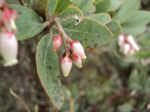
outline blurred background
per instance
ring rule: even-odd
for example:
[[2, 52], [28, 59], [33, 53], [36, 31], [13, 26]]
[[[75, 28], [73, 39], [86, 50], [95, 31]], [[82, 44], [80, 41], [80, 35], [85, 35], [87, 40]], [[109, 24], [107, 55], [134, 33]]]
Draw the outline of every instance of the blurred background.
[[[69, 77], [64, 79], [63, 76], [60, 76], [64, 89], [68, 91], [65, 95], [65, 100], [64, 104], [62, 108], [59, 112], [150, 112], [150, 58], [150, 53], [145, 56], [147, 57], [142, 56], [141, 58], [135, 56], [124, 59], [114, 53], [110, 46], [106, 45], [106, 46], [100, 49], [87, 49], [87, 55], [88, 59], [84, 61], [83, 69], [78, 69], [74, 66]], [[41, 86], [40, 82], [37, 75], [35, 61], [35, 51], [37, 43], [40, 38], [40, 35], [36, 38], [20, 42], [19, 53], [18, 57], [19, 59], [19, 64], [15, 66], [6, 68], [0, 65], [0, 112], [27, 112], [21, 102], [13, 96], [10, 92], [10, 88], [19, 96], [20, 96], [32, 112], [54, 112], [54, 111], [44, 91]], [[141, 5], [141, 9], [150, 10], [150, 0], [142, 0]], [[150, 38], [149, 26], [147, 26], [147, 30], [145, 38]], [[143, 44], [139, 36], [138, 40], [139, 46]], [[12, 3], [12, 0], [8, 1]]]

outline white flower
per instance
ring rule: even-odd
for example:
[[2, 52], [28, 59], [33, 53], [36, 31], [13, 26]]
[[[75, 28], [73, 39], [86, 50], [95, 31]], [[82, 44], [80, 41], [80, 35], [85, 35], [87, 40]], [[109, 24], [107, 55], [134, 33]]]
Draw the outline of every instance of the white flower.
[[15, 36], [14, 33], [10, 32], [4, 32], [6, 33], [1, 33], [0, 36], [0, 47], [1, 51], [0, 52], [3, 58], [4, 58], [4, 62], [5, 60], [4, 66], [10, 66], [15, 64], [18, 63], [17, 57], [18, 49], [18, 44]]
[[123, 51], [125, 55], [128, 55], [130, 52], [130, 45], [129, 44], [125, 44], [124, 46], [124, 50]]
[[76, 55], [77, 54], [73, 54], [73, 61], [75, 65], [79, 68], [82, 68], [82, 61], [81, 57]]
[[130, 34], [127, 38], [127, 40], [131, 45], [133, 48], [134, 49], [137, 51], [140, 49], [136, 43], [131, 35]]
[[86, 55], [85, 54], [84, 49], [80, 43], [79, 41], [72, 41], [71, 44], [71, 48], [74, 54], [76, 54], [76, 55], [81, 57], [82, 59], [86, 59]]
[[72, 66], [72, 59], [66, 56], [63, 58], [62, 57], [61, 63], [61, 67], [64, 77], [67, 77], [69, 74], [71, 70]]
[[135, 41], [134, 42], [133, 36], [130, 35], [120, 34], [118, 38], [118, 44], [120, 48], [121, 51], [126, 55], [134, 55], [135, 53], [135, 51], [139, 51], [140, 48], [139, 47]]

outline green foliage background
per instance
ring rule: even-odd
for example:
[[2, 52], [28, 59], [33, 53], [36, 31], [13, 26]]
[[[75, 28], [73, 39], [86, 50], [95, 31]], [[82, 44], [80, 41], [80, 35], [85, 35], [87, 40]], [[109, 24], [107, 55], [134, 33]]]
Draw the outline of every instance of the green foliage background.
[[[37, 0], [29, 1], [31, 0], [25, 0], [24, 3], [28, 7], [32, 6], [34, 10], [28, 9], [21, 6], [12, 5], [10, 6], [20, 12], [19, 17], [20, 19], [16, 22], [20, 31], [17, 35], [18, 40], [26, 40], [24, 41], [20, 41], [19, 54], [19, 64], [10, 68], [4, 68], [0, 65], [0, 112], [24, 112], [25, 110], [23, 106], [9, 93], [9, 88], [12, 88], [23, 99], [33, 112], [53, 112], [52, 103], [56, 108], [60, 108], [59, 112], [149, 112], [147, 106], [150, 102], [150, 78], [149, 63], [150, 49], [149, 51], [150, 43], [149, 25], [147, 25], [150, 21], [150, 13], [142, 10], [150, 10], [150, 4], [149, 0], [138, 0], [125, 0], [124, 4], [122, 0], [71, 0], [74, 2], [74, 6], [70, 7], [71, 2], [58, 0], [59, 2], [55, 3], [55, 0], [49, 0], [47, 9], [43, 9], [43, 7], [37, 8], [34, 6], [43, 6], [48, 1], [44, 0], [42, 3]], [[64, 78], [61, 74], [58, 79], [58, 63], [51, 68], [50, 66], [57, 60], [56, 54], [51, 49], [51, 44], [47, 42], [52, 39], [42, 35], [48, 34], [49, 30], [44, 28], [43, 24], [47, 17], [52, 15], [54, 14], [62, 19], [75, 14], [77, 14], [80, 20], [85, 16], [84, 21], [79, 26], [75, 26], [75, 21], [72, 19], [66, 20], [61, 23], [69, 36], [74, 39], [80, 40], [85, 47], [91, 47], [86, 49], [86, 52], [88, 59], [83, 62], [83, 69], [78, 69], [74, 66], [68, 78]], [[132, 34], [139, 45], [141, 49], [141, 51], [131, 57], [126, 57], [121, 53], [119, 51], [117, 44], [117, 37], [120, 32], [128, 34]], [[58, 53], [58, 59], [60, 59], [64, 49], [61, 48]], [[47, 94], [51, 99], [50, 103], [42, 87], [46, 88]], [[36, 65], [42, 84], [41, 85], [36, 72]], [[11, 4], [13, 3], [18, 4], [18, 2], [9, 0], [7, 2]], [[43, 56], [44, 52], [48, 52], [45, 56], [48, 58], [44, 59]], [[59, 78], [62, 84], [62, 89], [60, 89], [60, 85]], [[47, 74], [53, 74], [53, 76], [47, 77]], [[62, 92], [64, 90], [64, 97], [62, 98]], [[57, 6], [53, 8], [53, 4], [57, 4]], [[62, 6], [59, 10], [58, 6]], [[45, 11], [45, 13], [41, 13], [41, 11]], [[96, 14], [92, 14], [90, 13], [96, 12]], [[57, 31], [53, 33], [57, 35]], [[37, 44], [37, 52], [35, 52]], [[37, 59], [35, 62], [35, 54]], [[54, 60], [49, 56], [53, 56]], [[137, 11], [138, 8], [142, 11]], [[55, 97], [58, 97], [57, 102]], [[95, 47], [101, 47], [99, 48], [93, 48]], [[43, 29], [44, 31], [40, 33]], [[44, 63], [42, 61], [45, 59]], [[49, 47], [45, 47], [49, 45]]]

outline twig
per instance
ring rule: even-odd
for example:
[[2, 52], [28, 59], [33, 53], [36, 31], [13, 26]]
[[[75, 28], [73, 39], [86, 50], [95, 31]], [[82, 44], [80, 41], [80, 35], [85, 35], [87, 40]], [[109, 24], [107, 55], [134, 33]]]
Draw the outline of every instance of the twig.
[[20, 101], [23, 105], [27, 111], [27, 112], [31, 112], [31, 110], [29, 108], [20, 96], [19, 96], [11, 89], [10, 88], [10, 93]]
[[46, 21], [44, 24], [44, 28], [48, 27], [50, 25], [50, 21]]
[[71, 93], [68, 89], [67, 91], [68, 96], [69, 94], [70, 106], [70, 112], [74, 112], [74, 101], [72, 97]]
[[59, 22], [57, 18], [55, 18], [54, 21], [58, 27], [58, 30], [63, 36], [64, 43], [66, 51], [69, 51], [69, 48], [67, 44], [67, 40], [69, 42], [73, 41], [72, 40], [65, 32], [63, 28]]
[[65, 33], [65, 32], [63, 28], [59, 22], [58, 22], [57, 18], [55, 19], [54, 20], [54, 21], [58, 27], [58, 29], [62, 34], [65, 39], [70, 42], [73, 40]]

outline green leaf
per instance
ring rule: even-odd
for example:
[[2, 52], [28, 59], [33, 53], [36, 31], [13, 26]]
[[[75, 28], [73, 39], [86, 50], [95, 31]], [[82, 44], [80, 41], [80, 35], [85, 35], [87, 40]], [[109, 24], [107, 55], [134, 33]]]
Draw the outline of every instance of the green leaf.
[[135, 15], [129, 19], [128, 20], [128, 21], [122, 24], [123, 32], [127, 34], [131, 34], [136, 35], [142, 33], [145, 29], [145, 25], [149, 23], [150, 21], [150, 12], [146, 11], [137, 11]]
[[141, 50], [137, 52], [136, 55], [137, 57], [141, 59], [145, 59], [149, 57], [150, 57], [150, 50]]
[[131, 74], [129, 78], [129, 87], [130, 89], [139, 91], [143, 89], [142, 80], [141, 75], [140, 77], [141, 73], [140, 75], [137, 70], [134, 70]]
[[123, 33], [127, 34], [136, 35], [143, 33], [145, 30], [145, 26], [141, 26], [133, 27], [122, 26], [122, 29]]
[[55, 15], [57, 15], [62, 12], [66, 9], [72, 4], [71, 1], [72, 0], [57, 0], [54, 12]]
[[125, 0], [118, 11], [115, 15], [114, 18], [118, 20], [122, 23], [126, 21], [134, 15], [139, 7], [140, 3], [140, 0]]
[[130, 112], [134, 109], [133, 108], [132, 104], [128, 103], [126, 103], [120, 106], [119, 107], [120, 112]]
[[69, 6], [68, 8], [61, 13], [60, 13], [59, 17], [64, 19], [68, 20], [68, 18], [75, 18], [76, 16], [80, 19], [84, 17], [84, 16], [82, 12], [79, 8], [73, 6]]
[[94, 1], [95, 0], [82, 0], [82, 1], [78, 7], [82, 10], [85, 16], [91, 14], [93, 12], [94, 14], [95, 10], [95, 6], [93, 5]]
[[111, 5], [109, 9], [110, 11], [114, 11], [118, 9], [121, 5], [123, 2], [123, 0], [111, 0]]
[[88, 16], [89, 18], [93, 18], [93, 19], [97, 20], [102, 23], [105, 24], [109, 23], [111, 20], [111, 16], [106, 13], [99, 13], [97, 14], [93, 14]]
[[146, 82], [145, 85], [145, 91], [149, 96], [150, 92], [150, 87], [149, 89], [150, 85], [150, 77], [149, 77]]
[[96, 9], [96, 13], [105, 12], [107, 12], [111, 5], [111, 0], [102, 0], [104, 1], [100, 1], [95, 3]]
[[112, 20], [111, 22], [107, 24], [107, 26], [112, 32], [115, 38], [117, 38], [120, 33], [121, 33], [121, 27], [120, 23], [116, 20]]
[[113, 37], [114, 37], [109, 45], [110, 48], [116, 57], [120, 59], [120, 56], [118, 50], [119, 52], [118, 41], [118, 36], [121, 32], [121, 27], [120, 23], [116, 20], [113, 20], [109, 23], [105, 25], [112, 31], [113, 35]]
[[26, 8], [22, 6], [15, 5], [11, 5], [11, 9], [12, 8], [18, 11], [19, 12], [18, 19], [16, 22], [18, 30], [17, 37], [18, 40], [23, 40], [34, 37], [35, 36], [41, 32], [44, 28], [43, 21], [34, 11], [28, 8]]
[[81, 4], [82, 0], [72, 0], [73, 4], [73, 5], [77, 7]]
[[55, 7], [57, 0], [48, 0], [46, 11], [47, 15], [46, 13], [47, 18], [52, 17], [54, 13]]
[[49, 17], [53, 17], [51, 16], [56, 17], [58, 15], [66, 9], [71, 5], [71, 0], [48, 0], [47, 11], [46, 10], [47, 14], [47, 18]]
[[149, 32], [145, 32], [137, 38], [138, 43], [139, 42], [141, 50], [149, 50], [150, 42], [150, 33]]
[[52, 36], [51, 38], [49, 34], [47, 34], [40, 40], [37, 47], [36, 56], [36, 60], [37, 70], [40, 81], [42, 85], [42, 86], [47, 94], [49, 96], [50, 100], [55, 108], [60, 109], [61, 106], [63, 105], [64, 99], [63, 91], [62, 90], [60, 81], [57, 76], [59, 75], [59, 69], [58, 60], [56, 52], [52, 50]]
[[79, 25], [74, 25], [77, 23], [72, 19], [71, 19], [68, 21], [64, 23], [63, 24], [64, 29], [65, 31], [72, 39], [80, 41], [84, 46], [87, 46], [92, 48], [97, 47], [101, 47], [110, 41], [112, 37], [112, 32], [105, 26], [101, 23], [93, 19], [91, 19], [86, 17]]

